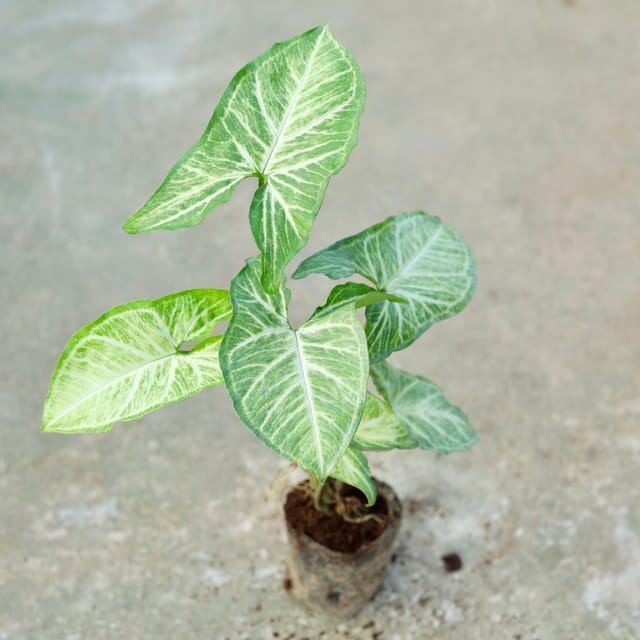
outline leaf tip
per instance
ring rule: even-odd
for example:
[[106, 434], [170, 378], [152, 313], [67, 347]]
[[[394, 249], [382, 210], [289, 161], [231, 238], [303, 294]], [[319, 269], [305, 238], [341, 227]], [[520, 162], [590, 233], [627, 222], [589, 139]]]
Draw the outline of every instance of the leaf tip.
[[320, 34], [325, 33], [331, 33], [331, 31], [328, 23], [325, 23], [318, 25], [310, 30], [311, 33], [316, 33]]
[[471, 432], [470, 436], [466, 443], [466, 449], [469, 449], [475, 446], [479, 442], [480, 438], [478, 432], [473, 429], [474, 428], [469, 427]]
[[56, 419], [49, 417], [43, 417], [42, 424], [40, 429], [41, 433], [63, 433], [68, 432], [68, 430], [56, 423]]
[[57, 429], [53, 426], [55, 422], [55, 417], [53, 417], [52, 407], [50, 403], [51, 395], [51, 390], [49, 390], [46, 398], [44, 404], [41, 423], [40, 430], [41, 433], [46, 433], [53, 432]]
[[135, 214], [127, 220], [122, 227], [123, 231], [131, 235], [136, 234], [140, 232], [139, 228], [135, 221]]
[[370, 491], [365, 492], [365, 497], [367, 498], [367, 502], [366, 507], [372, 507], [376, 504], [378, 496], [377, 488], [373, 482]]

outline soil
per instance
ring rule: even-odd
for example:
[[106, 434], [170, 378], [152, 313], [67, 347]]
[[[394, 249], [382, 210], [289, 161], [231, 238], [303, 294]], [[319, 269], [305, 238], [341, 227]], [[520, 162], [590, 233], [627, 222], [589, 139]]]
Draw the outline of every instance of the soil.
[[455, 572], [461, 570], [463, 565], [461, 557], [457, 553], [453, 552], [442, 556], [442, 560], [444, 565], [447, 572]]
[[327, 548], [344, 553], [354, 553], [361, 547], [373, 541], [380, 536], [389, 523], [388, 505], [383, 497], [379, 495], [375, 505], [366, 508], [366, 497], [356, 488], [344, 483], [339, 490], [340, 503], [347, 508], [349, 519], [358, 519], [358, 522], [346, 521], [344, 516], [336, 512], [334, 504], [321, 511], [316, 509], [312, 495], [308, 489], [308, 484], [304, 483], [293, 488], [288, 494], [284, 506], [285, 516], [292, 529], [299, 533], [303, 533]]

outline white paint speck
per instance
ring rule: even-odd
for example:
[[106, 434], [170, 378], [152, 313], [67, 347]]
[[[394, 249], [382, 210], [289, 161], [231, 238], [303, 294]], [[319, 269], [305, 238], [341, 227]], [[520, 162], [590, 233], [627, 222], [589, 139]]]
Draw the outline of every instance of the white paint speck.
[[64, 537], [68, 534], [68, 530], [63, 527], [60, 527], [48, 530], [45, 530], [41, 535], [42, 539], [53, 540], [59, 539]]
[[[618, 573], [600, 574], [593, 576], [586, 584], [583, 590], [582, 600], [587, 609], [593, 613], [598, 619], [608, 621], [609, 629], [614, 637], [625, 637], [625, 627], [637, 627], [633, 612], [640, 612], [640, 540], [637, 534], [620, 521], [614, 528], [613, 537], [618, 547], [620, 557], [623, 561], [624, 569]], [[628, 617], [628, 612], [632, 612]]]
[[461, 609], [454, 603], [445, 599], [441, 604], [441, 607], [444, 620], [448, 623], [455, 623], [459, 622], [463, 620], [463, 614]]
[[117, 501], [114, 497], [105, 502], [90, 506], [84, 505], [60, 509], [56, 512], [58, 517], [66, 526], [76, 526], [84, 524], [88, 522], [98, 523], [117, 517]]
[[206, 551], [202, 550], [197, 550], [188, 554], [188, 560], [194, 563], [205, 563], [210, 561], [210, 555]]
[[254, 528], [255, 520], [252, 516], [248, 516], [241, 520], [238, 526], [241, 532], [246, 533], [250, 532]]
[[216, 587], [220, 587], [230, 582], [231, 578], [218, 569], [212, 568], [208, 568], [204, 573], [202, 577], [202, 581], [212, 586]]
[[264, 567], [256, 570], [255, 575], [256, 578], [259, 579], [271, 577], [277, 574], [280, 570], [280, 568], [275, 566], [270, 566], [268, 567]]
[[129, 531], [120, 530], [118, 531], [113, 531], [109, 532], [108, 536], [108, 540], [112, 542], [119, 543], [123, 542], [131, 536]]

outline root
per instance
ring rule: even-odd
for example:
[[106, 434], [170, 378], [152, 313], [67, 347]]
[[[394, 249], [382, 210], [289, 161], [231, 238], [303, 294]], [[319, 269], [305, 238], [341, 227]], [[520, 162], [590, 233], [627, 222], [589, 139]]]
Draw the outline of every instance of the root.
[[280, 468], [276, 473], [270, 484], [268, 493], [264, 496], [265, 502], [269, 502], [272, 497], [277, 493], [281, 493], [288, 479], [298, 466], [296, 462], [292, 462], [288, 465]]
[[354, 496], [343, 496], [344, 483], [339, 480], [329, 477], [326, 482], [321, 484], [317, 483], [315, 487], [311, 481], [297, 485], [296, 490], [301, 492], [311, 499], [317, 511], [329, 515], [335, 513], [346, 522], [356, 524], [373, 521], [381, 525], [385, 522], [384, 518], [374, 513], [367, 513], [367, 507], [360, 499]]
[[300, 484], [296, 486], [296, 490], [301, 492], [307, 496], [313, 501], [314, 507], [317, 511], [326, 513], [330, 513], [330, 509], [327, 507], [323, 507], [320, 503], [320, 495], [324, 489], [324, 485], [320, 485], [317, 489], [313, 490], [309, 483], [305, 482]]
[[350, 497], [343, 498], [341, 494], [342, 482], [335, 492], [336, 503], [335, 512], [341, 516], [344, 521], [355, 524], [369, 521], [373, 521], [380, 523], [385, 522], [378, 514], [361, 513], [367, 507], [362, 505], [361, 501], [356, 498]]
[[369, 521], [374, 521], [380, 524], [384, 523], [384, 519], [376, 514], [367, 514], [360, 516], [350, 516], [346, 513], [342, 514], [342, 519], [349, 523], [361, 523]]

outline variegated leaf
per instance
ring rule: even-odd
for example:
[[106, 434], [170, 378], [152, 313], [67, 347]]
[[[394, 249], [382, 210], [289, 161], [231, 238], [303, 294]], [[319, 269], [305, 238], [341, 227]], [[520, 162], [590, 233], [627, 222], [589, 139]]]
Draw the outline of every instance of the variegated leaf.
[[311, 226], [321, 204], [329, 179], [343, 167], [356, 143], [359, 119], [365, 100], [364, 80], [353, 58], [336, 40], [325, 25], [273, 46], [238, 72], [225, 91], [202, 137], [171, 170], [162, 184], [142, 208], [126, 222], [124, 229], [131, 233], [161, 229], [174, 229], [196, 225], [217, 205], [227, 201], [240, 180], [252, 176], [260, 180], [250, 208], [251, 229], [263, 257], [263, 286], [270, 292], [276, 292], [283, 279], [282, 272], [288, 262], [306, 243]]
[[331, 476], [359, 489], [367, 497], [367, 506], [371, 506], [376, 502], [377, 494], [377, 488], [372, 478], [370, 469], [366, 458], [360, 450], [354, 446], [350, 444], [342, 458], [331, 473]]
[[368, 393], [360, 424], [352, 442], [361, 449], [370, 450], [408, 449], [417, 447], [418, 444], [411, 434], [409, 430], [398, 417], [388, 403], [373, 394]]
[[406, 427], [420, 448], [433, 450], [442, 454], [468, 449], [477, 442], [477, 435], [471, 427], [465, 414], [457, 407], [449, 403], [436, 384], [422, 377], [405, 372], [385, 362], [380, 362], [371, 366], [371, 376], [377, 389]]
[[230, 292], [234, 314], [225, 333], [220, 354], [221, 365], [227, 387], [239, 416], [268, 446], [281, 455], [296, 462], [323, 482], [342, 457], [357, 428], [365, 401], [368, 367], [366, 340], [352, 304], [320, 310], [295, 331], [290, 327], [287, 317], [288, 291], [284, 289], [275, 294], [267, 294], [261, 286], [259, 259], [251, 259], [232, 282]]
[[471, 252], [461, 237], [436, 217], [417, 211], [392, 217], [357, 234], [337, 242], [303, 261], [294, 274], [293, 278], [301, 278], [311, 273], [323, 273], [333, 279], [347, 277], [357, 273], [368, 279], [379, 289], [405, 299], [407, 304], [385, 301], [369, 306], [366, 312], [366, 332], [371, 362], [377, 362], [387, 357], [391, 352], [407, 347], [435, 322], [445, 319], [461, 311], [472, 297], [476, 282], [475, 260]]
[[[167, 296], [154, 301], [140, 300], [116, 307], [80, 330], [71, 338], [59, 360], [51, 381], [44, 408], [43, 430], [62, 432], [100, 432], [110, 429], [114, 422], [133, 420], [162, 406], [180, 401], [206, 388], [223, 383], [218, 357], [221, 336], [210, 336], [215, 324], [230, 317], [231, 305], [227, 291], [208, 289], [195, 289]], [[183, 344], [198, 342], [192, 349], [186, 349]]]

